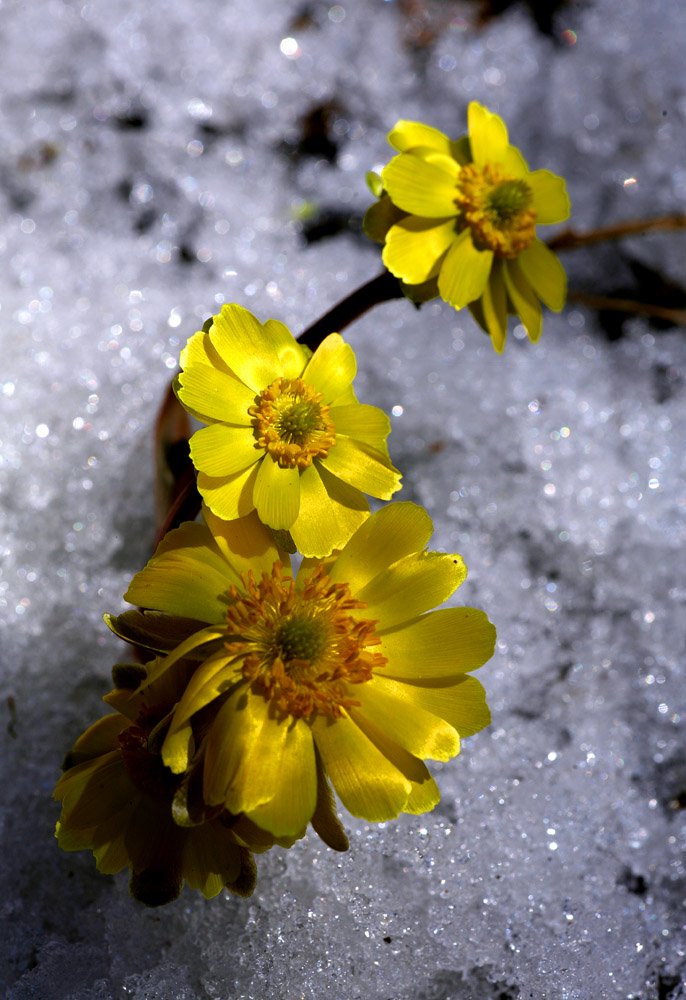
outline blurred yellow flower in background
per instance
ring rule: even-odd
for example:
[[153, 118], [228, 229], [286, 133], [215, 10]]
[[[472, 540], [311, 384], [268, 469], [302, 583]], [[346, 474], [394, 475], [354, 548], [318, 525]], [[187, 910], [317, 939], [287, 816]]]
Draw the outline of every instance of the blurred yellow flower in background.
[[389, 271], [404, 282], [407, 296], [420, 302], [438, 295], [459, 310], [467, 305], [478, 323], [490, 334], [496, 352], [504, 350], [508, 314], [517, 315], [534, 343], [541, 336], [542, 316], [539, 299], [553, 311], [562, 310], [566, 297], [566, 274], [556, 255], [536, 236], [536, 225], [557, 223], [569, 217], [570, 207], [564, 180], [548, 170], [530, 171], [519, 149], [509, 144], [507, 129], [502, 119], [474, 101], [468, 107], [468, 135], [454, 142], [441, 132], [421, 123], [400, 120], [389, 134], [389, 143], [400, 152], [371, 184], [381, 198], [365, 215], [365, 230], [371, 238], [384, 243], [383, 260]]
[[364, 493], [386, 500], [400, 487], [400, 475], [390, 462], [385, 441], [391, 426], [383, 410], [358, 403], [352, 388], [357, 366], [352, 348], [335, 332], [328, 336], [313, 354], [298, 343], [282, 323], [270, 319], [263, 325], [247, 310], [235, 304], [223, 306], [207, 331], [195, 333], [180, 356], [182, 370], [174, 386], [181, 404], [207, 426], [194, 433], [190, 443], [192, 461], [198, 472], [198, 490], [211, 510], [226, 521], [242, 517], [256, 509], [261, 520], [272, 529], [290, 532], [294, 544], [304, 555], [323, 556], [342, 546], [370, 512]]
[[[336, 817], [327, 777], [347, 810], [371, 821], [391, 820], [401, 812], [419, 813], [432, 809], [440, 797], [424, 759], [448, 760], [459, 752], [460, 738], [477, 732], [490, 721], [483, 688], [468, 672], [481, 666], [493, 654], [495, 631], [482, 611], [460, 607], [430, 611], [448, 599], [467, 575], [460, 556], [426, 551], [433, 524], [424, 510], [411, 503], [394, 503], [369, 516], [340, 552], [325, 560], [304, 559], [294, 579], [285, 554], [279, 552], [255, 514], [227, 524], [206, 511], [203, 525], [189, 522], [168, 534], [147, 566], [134, 577], [125, 599], [151, 611], [131, 611], [108, 621], [118, 635], [164, 654], [134, 697], [187, 656], [198, 664], [173, 712], [161, 750], [163, 762], [177, 775], [202, 765], [204, 803], [241, 815], [276, 838], [302, 837], [309, 821], [328, 845], [344, 850], [347, 842]], [[171, 651], [170, 633], [182, 641]]]

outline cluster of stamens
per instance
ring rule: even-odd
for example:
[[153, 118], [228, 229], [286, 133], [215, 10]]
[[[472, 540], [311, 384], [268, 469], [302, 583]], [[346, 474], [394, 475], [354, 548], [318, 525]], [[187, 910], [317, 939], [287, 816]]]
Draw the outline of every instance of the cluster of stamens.
[[461, 168], [458, 180], [458, 191], [455, 200], [460, 212], [458, 219], [458, 227], [461, 231], [469, 226], [475, 247], [479, 250], [491, 250], [499, 258], [512, 258], [530, 246], [535, 237], [536, 212], [532, 207], [533, 195], [530, 187], [524, 180], [507, 175], [498, 165], [486, 164], [482, 167], [472, 163]]
[[175, 775], [163, 763], [159, 749], [156, 753], [149, 745], [150, 736], [157, 725], [167, 713], [159, 708], [141, 710], [134, 724], [119, 734], [118, 740], [120, 745], [123, 763], [130, 777], [137, 786], [151, 797], [172, 799], [181, 781], [181, 776]]
[[376, 622], [353, 616], [349, 612], [365, 608], [365, 603], [352, 597], [348, 585], [332, 581], [319, 565], [298, 591], [292, 577], [284, 577], [282, 563], [275, 562], [271, 575], [265, 573], [257, 583], [252, 572], [244, 577], [245, 593], [231, 587], [232, 603], [227, 612], [228, 636], [226, 646], [231, 653], [242, 658], [242, 676], [279, 710], [296, 718], [307, 718], [316, 710], [333, 717], [360, 704], [351, 694], [349, 687], [370, 680], [374, 671], [386, 663], [385, 657], [368, 649], [380, 641], [375, 633]]
[[281, 467], [304, 469], [311, 465], [314, 458], [327, 456], [330, 448], [336, 444], [334, 422], [330, 419], [330, 407], [323, 403], [323, 395], [300, 379], [282, 378], [277, 379], [259, 394], [258, 401], [247, 410], [251, 417], [257, 443], [269, 453]]

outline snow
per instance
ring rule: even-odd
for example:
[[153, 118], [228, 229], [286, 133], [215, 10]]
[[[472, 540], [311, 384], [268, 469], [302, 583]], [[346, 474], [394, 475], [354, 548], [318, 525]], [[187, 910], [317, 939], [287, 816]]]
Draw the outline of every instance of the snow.
[[[102, 624], [103, 611], [119, 612], [128, 580], [147, 560], [153, 535], [151, 434], [156, 412], [186, 338], [226, 300], [284, 321], [297, 333], [380, 269], [378, 248], [351, 232], [306, 245], [301, 232], [309, 204], [359, 217], [369, 202], [364, 173], [390, 158], [384, 136], [398, 117], [421, 119], [459, 136], [472, 98], [501, 113], [532, 167], [547, 167], [567, 177], [577, 229], [683, 209], [686, 186], [685, 6], [678, 1], [601, 0], [559, 8], [555, 45], [518, 6], [476, 31], [472, 4], [414, 6], [378, 0], [327, 5], [169, 0], [163, 4], [6, 1], [2, 7], [0, 194], [0, 502], [0, 610], [3, 705], [3, 989], [9, 1000], [366, 998], [372, 1000], [475, 1000], [528, 998], [674, 1000], [686, 996], [684, 686], [685, 344], [682, 329], [657, 330], [644, 319], [627, 319], [621, 339], [608, 340], [594, 313], [572, 303], [558, 316], [548, 315], [537, 347], [511, 328], [505, 354], [498, 358], [469, 316], [436, 302], [416, 310], [400, 300], [377, 308], [344, 332], [357, 352], [359, 397], [392, 413], [391, 455], [405, 477], [401, 497], [425, 504], [435, 523], [434, 547], [460, 551], [470, 570], [457, 599], [486, 610], [500, 634], [495, 658], [479, 672], [494, 713], [491, 728], [466, 741], [457, 760], [433, 767], [444, 798], [434, 813], [374, 826], [345, 816], [352, 844], [347, 856], [333, 854], [312, 834], [288, 852], [277, 849], [258, 859], [259, 887], [247, 902], [227, 895], [210, 901], [188, 891], [163, 911], [144, 910], [128, 897], [126, 875], [101, 877], [90, 854], [61, 854], [52, 835], [59, 808], [50, 797], [65, 749], [96, 718], [121, 646]], [[627, 255], [683, 284], [683, 234], [655, 234], [564, 256], [572, 287], [608, 291], [627, 279]], [[294, 156], [302, 117], [325, 101], [333, 106], [336, 161]], [[422, 9], [441, 31], [421, 50], [409, 43]]]

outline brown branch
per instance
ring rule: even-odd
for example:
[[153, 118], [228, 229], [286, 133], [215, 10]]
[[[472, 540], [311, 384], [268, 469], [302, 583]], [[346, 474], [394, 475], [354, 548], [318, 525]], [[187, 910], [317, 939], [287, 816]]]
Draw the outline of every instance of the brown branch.
[[665, 320], [676, 325], [686, 325], [686, 309], [672, 309], [630, 299], [616, 298], [590, 294], [582, 292], [577, 292], [570, 290], [568, 294], [568, 301], [597, 310], [610, 310], [652, 317]]
[[568, 229], [551, 238], [547, 243], [550, 248], [557, 251], [577, 248], [592, 245], [611, 240], [617, 240], [625, 237], [644, 234], [650, 231], [668, 231], [686, 228], [686, 214], [675, 213], [674, 214], [642, 220], [633, 220], [591, 230], [585, 233], [578, 233], [572, 229]]

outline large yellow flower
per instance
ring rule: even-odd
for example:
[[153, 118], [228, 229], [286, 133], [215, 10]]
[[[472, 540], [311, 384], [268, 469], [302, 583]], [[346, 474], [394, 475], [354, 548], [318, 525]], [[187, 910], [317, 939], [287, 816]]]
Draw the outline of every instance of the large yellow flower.
[[130, 891], [136, 900], [154, 907], [177, 898], [185, 881], [208, 897], [216, 896], [224, 887], [240, 895], [249, 896], [255, 887], [256, 871], [251, 850], [263, 851], [275, 842], [244, 818], [230, 815], [224, 808], [208, 808], [194, 791], [196, 783], [193, 768], [185, 774], [175, 774], [161, 761], [159, 731], [164, 732], [165, 720], [181, 693], [196, 664], [180, 661], [173, 670], [163, 672], [140, 696], [126, 689], [139, 686], [147, 671], [138, 665], [122, 665], [114, 671], [123, 687], [105, 698], [124, 710], [101, 718], [79, 738], [65, 760], [65, 771], [53, 794], [64, 806], [55, 832], [60, 846], [67, 851], [92, 849], [100, 872], [113, 874], [130, 867]]
[[256, 509], [261, 520], [273, 529], [289, 531], [297, 548], [305, 555], [324, 556], [341, 547], [369, 513], [364, 493], [386, 500], [400, 487], [400, 475], [391, 464], [385, 442], [390, 429], [388, 418], [379, 408], [358, 404], [351, 385], [357, 369], [354, 353], [338, 334], [330, 334], [313, 354], [301, 346], [282, 323], [270, 319], [263, 326], [249, 311], [237, 305], [225, 305], [206, 332], [200, 331], [191, 338], [181, 356], [182, 371], [175, 384], [180, 403], [207, 426], [191, 437], [191, 458], [198, 472], [198, 488], [209, 509], [226, 520], [242, 517]]
[[520, 151], [509, 143], [505, 122], [475, 101], [468, 108], [469, 135], [455, 142], [439, 131], [421, 123], [400, 120], [388, 136], [390, 144], [400, 152], [382, 171], [383, 193], [365, 216], [365, 229], [372, 238], [384, 243], [383, 260], [389, 271], [407, 284], [407, 295], [419, 301], [438, 295], [458, 309], [467, 305], [478, 323], [490, 334], [496, 352], [504, 350], [508, 314], [518, 315], [533, 342], [539, 338], [542, 327], [541, 299], [553, 312], [562, 310], [566, 297], [566, 275], [557, 257], [536, 236], [536, 225], [561, 222], [569, 216], [570, 208], [564, 180], [547, 170], [530, 171]]
[[[162, 748], [162, 758], [174, 773], [182, 773], [200, 757], [203, 761], [205, 802], [241, 814], [276, 837], [301, 837], [309, 821], [330, 846], [346, 846], [333, 812], [325, 774], [349, 812], [372, 821], [387, 821], [402, 812], [421, 813], [434, 807], [440, 795], [423, 759], [447, 760], [459, 752], [460, 739], [479, 730], [490, 721], [482, 685], [467, 674], [491, 657], [496, 633], [481, 610], [459, 607], [430, 611], [449, 598], [467, 574], [460, 556], [425, 551], [433, 527], [425, 510], [410, 503], [394, 503], [370, 516], [341, 551], [326, 560], [304, 559], [294, 580], [285, 554], [277, 552], [254, 517], [226, 524], [205, 511], [205, 524], [186, 523], [165, 538], [150, 563], [133, 580], [125, 599], [154, 612], [131, 611], [109, 622], [118, 635], [162, 652], [170, 647], [169, 630], [185, 640], [157, 664], [151, 680], [174, 667], [180, 657], [196, 657], [199, 665], [176, 708]], [[193, 720], [214, 713], [207, 737], [199, 745]]]

